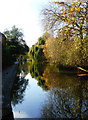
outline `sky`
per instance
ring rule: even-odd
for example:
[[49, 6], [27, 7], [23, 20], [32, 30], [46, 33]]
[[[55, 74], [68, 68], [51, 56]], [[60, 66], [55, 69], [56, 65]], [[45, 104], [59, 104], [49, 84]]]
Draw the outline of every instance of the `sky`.
[[[14, 25], [18, 28], [23, 30], [24, 38], [24, 39], [29, 47], [30, 47], [38, 41], [38, 38], [42, 36], [44, 32], [43, 29], [43, 27], [41, 23], [41, 17], [40, 13], [43, 7], [44, 7], [50, 2], [55, 0], [0, 0], [0, 17], [1, 15], [0, 20], [0, 32], [2, 32], [3, 34], [3, 32], [6, 28], [9, 29]], [[63, 0], [65, 1], [67, 0]]]
[[43, 28], [41, 24], [41, 17], [40, 13], [42, 8], [46, 5], [48, 1], [52, 1], [50, 0], [0, 0], [0, 17], [1, 15], [0, 20], [0, 32], [4, 33], [3, 32], [6, 28], [8, 29], [12, 29], [10, 28], [14, 25], [18, 28], [23, 30], [24, 38], [24, 39], [29, 47], [30, 47], [38, 41], [38, 38], [42, 36], [44, 31], [43, 32]]

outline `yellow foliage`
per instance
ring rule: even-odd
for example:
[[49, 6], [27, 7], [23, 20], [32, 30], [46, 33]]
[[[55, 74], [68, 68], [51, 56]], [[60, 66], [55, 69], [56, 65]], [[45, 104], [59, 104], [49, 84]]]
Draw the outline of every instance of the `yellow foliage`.
[[80, 12], [81, 8], [79, 6], [78, 8], [78, 12]]
[[75, 9], [75, 7], [72, 7], [71, 10], [72, 13]]
[[75, 5], [75, 2], [73, 2], [72, 5]]
[[53, 17], [57, 15], [55, 14], [52, 15]]

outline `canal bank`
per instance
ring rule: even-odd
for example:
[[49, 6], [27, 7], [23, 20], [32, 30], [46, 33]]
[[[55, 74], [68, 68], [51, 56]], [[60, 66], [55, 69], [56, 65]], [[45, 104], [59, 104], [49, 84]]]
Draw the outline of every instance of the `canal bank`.
[[14, 120], [13, 115], [11, 104], [11, 94], [14, 82], [18, 68], [18, 63], [15, 63], [15, 64], [5, 69], [2, 73], [2, 120], [7, 118], [7, 119], [11, 120], [10, 119], [12, 120], [13, 118]]

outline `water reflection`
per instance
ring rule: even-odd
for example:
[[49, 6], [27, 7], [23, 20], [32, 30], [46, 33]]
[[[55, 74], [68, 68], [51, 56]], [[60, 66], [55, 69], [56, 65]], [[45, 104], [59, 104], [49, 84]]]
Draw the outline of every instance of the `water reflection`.
[[86, 93], [85, 90], [83, 96], [80, 96], [80, 98], [78, 97], [76, 97], [75, 99], [74, 94], [71, 94], [71, 90], [70, 89], [66, 90], [61, 89], [57, 90], [59, 89], [52, 89], [49, 94], [48, 98], [48, 102], [46, 102], [42, 109], [42, 113], [41, 114], [43, 115], [40, 115], [44, 118], [87, 118], [88, 116], [88, 100], [84, 98], [86, 97], [85, 96]]
[[[28, 80], [27, 80], [23, 77], [17, 76], [15, 82], [12, 95], [12, 103], [14, 106], [19, 103], [22, 103], [24, 95], [25, 90], [27, 85], [28, 85]], [[14, 88], [15, 88], [15, 89], [14, 90]]]
[[13, 106], [14, 106], [19, 103], [23, 103], [21, 102], [25, 99], [23, 99], [24, 97], [24, 93], [26, 88], [28, 84], [28, 79], [25, 79], [25, 77], [28, 73], [28, 63], [23, 61], [24, 62], [20, 62], [18, 71], [14, 84], [12, 92], [12, 101], [11, 99]]
[[[46, 102], [42, 109], [41, 117], [46, 118], [87, 118], [88, 114], [88, 78], [87, 76], [79, 77], [78, 78], [76, 74], [66, 74], [59, 71], [57, 67], [54, 65], [46, 65], [41, 73], [42, 74], [38, 74], [37, 75], [35, 74], [40, 72], [38, 71], [42, 69], [37, 68], [34, 64], [33, 66], [32, 77], [35, 77], [38, 81], [38, 82], [42, 83], [42, 87], [41, 84], [37, 84], [40, 85], [43, 89], [43, 85], [45, 85], [46, 85], [48, 89], [50, 89], [49, 95], [48, 98], [48, 102]], [[44, 79], [44, 84], [42, 82]], [[39, 80], [40, 77], [40, 82]]]
[[[29, 106], [27, 107], [23, 107], [18, 105], [17, 108], [17, 110], [15, 111], [18, 115], [18, 110], [22, 109], [21, 113], [24, 112], [26, 116], [31, 116], [32, 118], [37, 117], [39, 118], [41, 112], [41, 118], [87, 118], [88, 116], [88, 76], [85, 76], [79, 77], [75, 74], [71, 73], [64, 73], [60, 71], [59, 70], [55, 65], [42, 64], [36, 63], [31, 63], [27, 66], [26, 64], [26, 67], [22, 65], [23, 68], [21, 69], [20, 70], [18, 75], [16, 79], [16, 82], [14, 86], [15, 89], [13, 90], [12, 101], [13, 105], [15, 105], [23, 101], [24, 93], [25, 90], [28, 83], [28, 79], [30, 78], [28, 87], [31, 86], [31, 88], [27, 90], [26, 89], [25, 100], [23, 106]], [[28, 70], [30, 72], [31, 76], [28, 74]], [[26, 77], [23, 77], [24, 74]], [[42, 89], [39, 88], [41, 87]], [[46, 100], [45, 102], [43, 101]]]
[[42, 79], [44, 70], [46, 65], [45, 63], [31, 63], [30, 66], [30, 71], [29, 71], [32, 77], [32, 78], [36, 78], [38, 81], [38, 85], [42, 87], [44, 91], [45, 89], [46, 91], [50, 89], [49, 88], [44, 79]]
[[48, 102], [46, 102], [42, 109], [42, 117], [47, 118], [87, 118], [88, 116], [88, 77], [86, 76], [81, 77], [77, 77], [76, 75], [60, 73], [61, 72], [55, 71], [54, 72], [53, 67], [51, 67], [47, 66], [44, 72], [43, 78], [45, 78], [48, 85], [50, 86], [51, 90], [48, 97]]

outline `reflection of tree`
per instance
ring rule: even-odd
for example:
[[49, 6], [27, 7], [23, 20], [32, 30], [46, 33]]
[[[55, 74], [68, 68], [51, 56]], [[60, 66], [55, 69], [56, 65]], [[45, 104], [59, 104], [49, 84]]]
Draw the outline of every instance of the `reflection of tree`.
[[17, 76], [15, 81], [12, 95], [12, 103], [15, 107], [15, 105], [22, 102], [23, 100], [24, 94], [23, 94], [25, 90], [27, 85], [28, 85], [28, 80], [23, 77]]
[[45, 80], [40, 79], [43, 77], [42, 75], [44, 71], [45, 65], [44, 63], [31, 63], [30, 68], [30, 73], [32, 77], [32, 78], [36, 78], [38, 81], [38, 85], [42, 87], [44, 90], [48, 90], [49, 88], [47, 87], [49, 86], [45, 84]]
[[47, 84], [49, 84], [47, 85], [51, 87], [49, 88], [61, 88], [65, 89], [71, 87], [77, 87], [79, 85], [79, 81], [78, 83], [76, 75], [71, 74], [67, 73], [63, 73], [59, 71], [57, 67], [54, 65], [47, 65], [44, 70], [43, 76], [42, 79], [44, 79], [46, 83]]
[[23, 63], [19, 63], [19, 67], [18, 71], [14, 84], [12, 94], [12, 103], [15, 107], [15, 105], [22, 102], [23, 100], [25, 90], [28, 84], [28, 79], [25, 79], [25, 76], [28, 72], [28, 66], [27, 62], [21, 62]]
[[[70, 93], [71, 89], [65, 90], [61, 89], [57, 90], [59, 89], [52, 89], [49, 94], [48, 100], [43, 107], [42, 110], [41, 116], [44, 118], [84, 118], [86, 117], [87, 119], [88, 113], [88, 99], [87, 101], [88, 95], [88, 90], [87, 92], [85, 91], [84, 90], [83, 97], [81, 98], [77, 97], [75, 100], [74, 94]], [[82, 104], [80, 104], [80, 102], [82, 99]], [[80, 111], [81, 108], [81, 113]]]
[[42, 80], [44, 79], [45, 80], [45, 84], [46, 84], [51, 88], [55, 88], [60, 89], [61, 88], [65, 90], [71, 88], [76, 98], [76, 96], [79, 96], [79, 92], [80, 86], [83, 88], [87, 89], [88, 85], [87, 82], [88, 82], [87, 78], [88, 79], [87, 77], [83, 78], [85, 77], [78, 78], [76, 74], [69, 73], [69, 71], [65, 71], [66, 73], [63, 72], [58, 70], [57, 67], [56, 67], [53, 65], [47, 65], [44, 70]]
[[56, 66], [50, 65], [46, 65], [44, 68], [43, 64], [33, 63], [35, 64], [31, 64], [30, 69], [31, 76], [37, 79], [38, 80], [38, 84], [44, 89], [45, 89], [45, 85], [49, 90], [51, 87], [52, 91], [51, 89], [48, 99], [48, 100], [45, 104], [42, 109], [42, 116], [40, 117], [47, 118], [84, 118], [88, 116], [88, 79], [85, 75], [85, 77], [78, 77], [74, 74], [64, 73], [59, 71]]
[[[78, 112], [79, 112], [78, 117], [83, 117], [83, 119], [86, 115], [88, 118], [88, 85], [87, 87], [88, 83], [87, 85], [88, 81], [88, 77], [86, 76], [81, 77], [79, 78], [80, 82], [80, 85], [78, 86], [79, 94], [79, 104], [78, 109], [79, 107]], [[83, 110], [83, 108], [84, 108], [84, 109]]]
[[52, 90], [51, 90], [49, 95], [48, 102], [43, 106], [42, 113], [42, 117], [49, 118], [76, 118], [76, 117], [80, 118], [84, 118], [88, 116], [88, 77], [85, 76], [81, 77], [77, 77], [76, 75], [72, 74], [66, 74], [61, 72], [57, 70], [55, 66], [46, 66], [46, 69], [45, 67], [42, 79], [45, 79], [45, 81]]
[[[18, 73], [19, 75], [21, 72], [21, 75], [23, 71], [24, 74], [22, 75], [26, 76], [29, 72], [29, 63], [25, 60], [21, 60], [19, 64], [19, 68]], [[25, 57], [27, 57], [26, 55]], [[25, 59], [25, 58], [24, 57], [24, 59]]]

